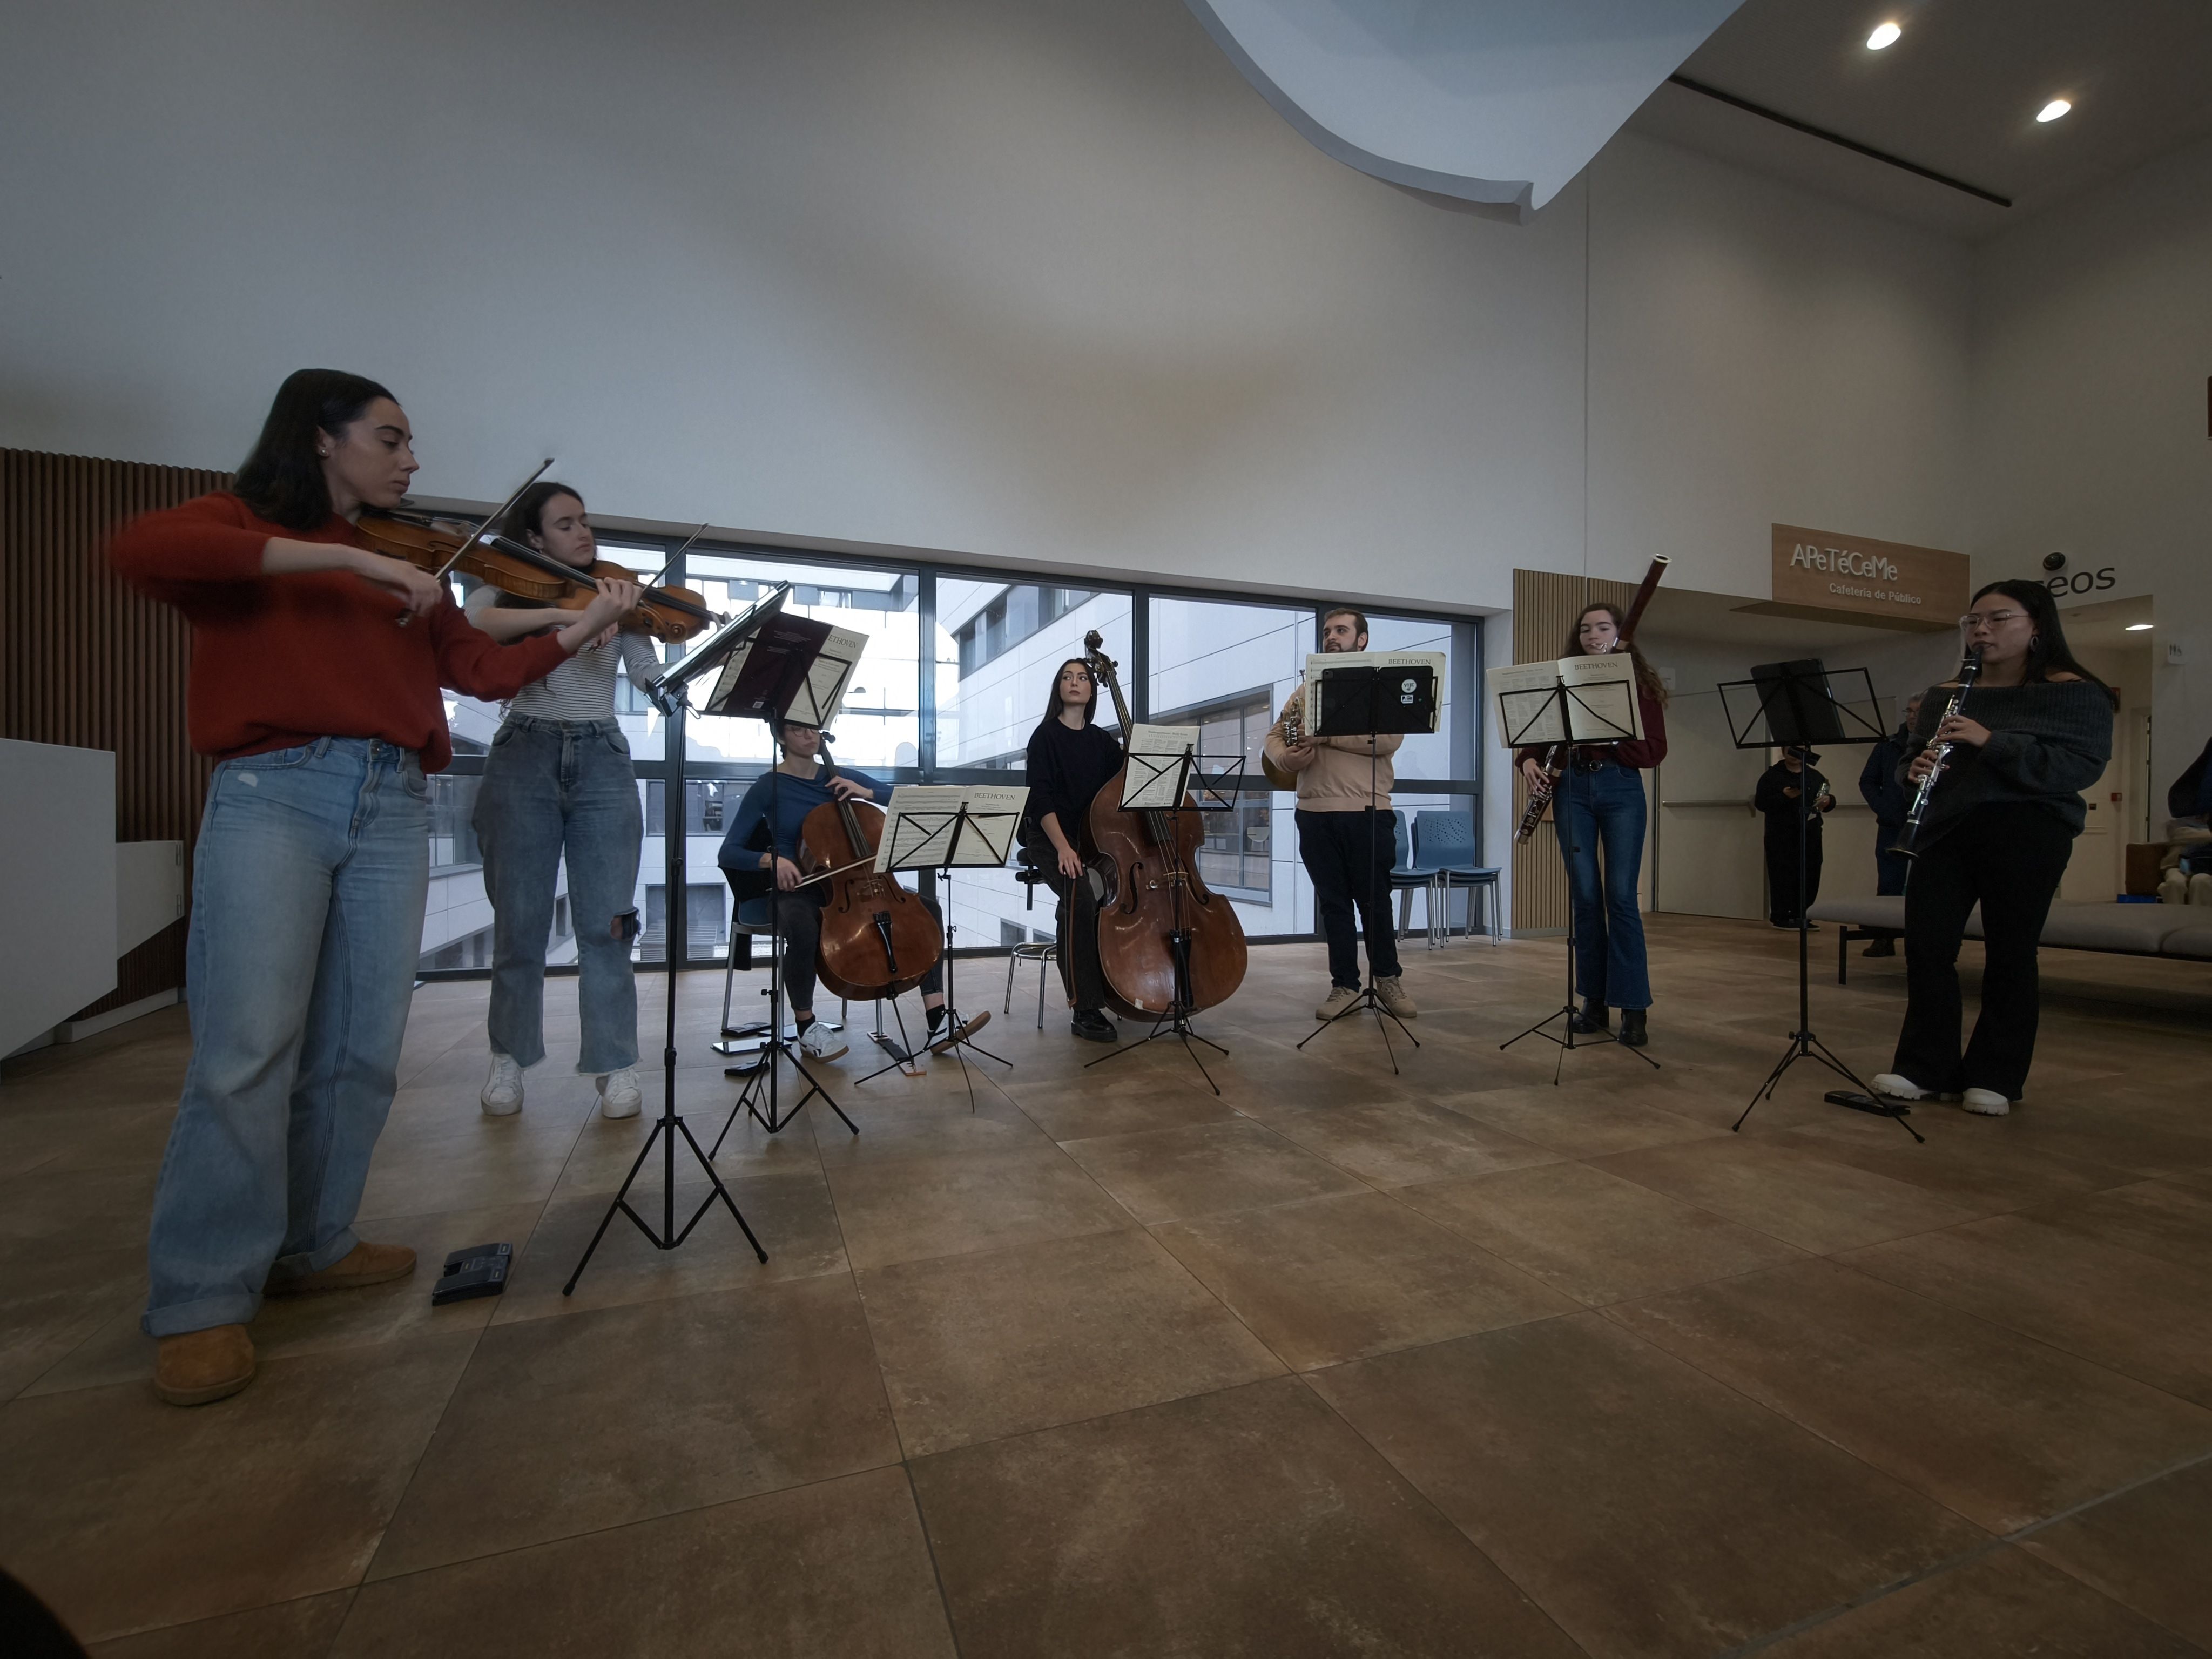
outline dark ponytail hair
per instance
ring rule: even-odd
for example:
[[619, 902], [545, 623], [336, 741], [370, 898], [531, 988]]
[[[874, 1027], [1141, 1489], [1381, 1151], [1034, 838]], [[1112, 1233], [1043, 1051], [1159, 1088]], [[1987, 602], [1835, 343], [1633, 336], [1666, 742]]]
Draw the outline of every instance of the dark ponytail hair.
[[256, 444], [234, 476], [234, 490], [259, 518], [301, 532], [319, 528], [334, 510], [317, 450], [318, 432], [337, 436], [362, 416], [370, 404], [379, 398], [397, 401], [385, 386], [362, 376], [329, 369], [301, 369], [288, 376], [277, 392]]
[[501, 526], [501, 534], [529, 546], [532, 536], [543, 536], [543, 515], [547, 504], [556, 496], [568, 496], [577, 501], [580, 508], [586, 505], [580, 493], [572, 487], [556, 482], [542, 481], [529, 487], [509, 510]]
[[1978, 605], [1982, 599], [1994, 592], [2019, 605], [2030, 618], [2033, 634], [2024, 672], [2025, 683], [2047, 683], [2054, 672], [2064, 672], [2103, 688], [2118, 708], [2119, 698], [2112, 688], [2075, 659], [2065, 640], [2059, 611], [2049, 591], [2041, 583], [2019, 578], [1987, 583], [1974, 593], [1969, 605]]

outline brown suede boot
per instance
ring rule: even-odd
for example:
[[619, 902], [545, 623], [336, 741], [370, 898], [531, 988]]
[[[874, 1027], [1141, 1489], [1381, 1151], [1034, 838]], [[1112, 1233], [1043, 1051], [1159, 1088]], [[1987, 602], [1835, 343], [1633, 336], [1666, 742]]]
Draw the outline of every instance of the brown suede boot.
[[416, 1261], [415, 1252], [405, 1247], [362, 1242], [339, 1261], [318, 1272], [280, 1277], [272, 1275], [264, 1287], [264, 1297], [296, 1296], [357, 1288], [392, 1280], [412, 1273]]
[[225, 1398], [246, 1388], [256, 1371], [255, 1352], [246, 1327], [241, 1324], [228, 1324], [161, 1338], [153, 1381], [157, 1395], [175, 1406], [196, 1406]]

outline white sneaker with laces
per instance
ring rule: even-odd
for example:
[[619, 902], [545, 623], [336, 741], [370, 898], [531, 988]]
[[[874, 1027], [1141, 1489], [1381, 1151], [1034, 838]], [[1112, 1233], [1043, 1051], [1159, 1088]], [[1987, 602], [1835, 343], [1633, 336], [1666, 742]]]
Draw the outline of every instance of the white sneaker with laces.
[[641, 1090], [637, 1073], [634, 1067], [625, 1067], [601, 1076], [597, 1080], [602, 1116], [613, 1121], [638, 1115], [641, 1105]]
[[1992, 1116], [2002, 1116], [2008, 1115], [2010, 1102], [2005, 1095], [1997, 1091], [1978, 1088], [1967, 1088], [1958, 1102], [1965, 1110], [1978, 1115]]
[[807, 1025], [799, 1038], [799, 1046], [806, 1057], [823, 1060], [834, 1060], [848, 1053], [848, 1046], [841, 1036], [828, 1030], [822, 1020], [817, 1019]]
[[1350, 1009], [1359, 1000], [1360, 993], [1358, 989], [1333, 985], [1328, 997], [1314, 1010], [1316, 1019], [1325, 1022], [1334, 1020]]
[[480, 1104], [485, 1115], [508, 1115], [520, 1112], [524, 1100], [524, 1082], [522, 1070], [510, 1056], [493, 1049], [489, 1075], [480, 1093]]
[[1888, 1098], [1909, 1101], [1930, 1101], [1957, 1102], [1959, 1096], [1926, 1089], [1899, 1073], [1880, 1073], [1871, 1079], [1871, 1087], [1876, 1094]]

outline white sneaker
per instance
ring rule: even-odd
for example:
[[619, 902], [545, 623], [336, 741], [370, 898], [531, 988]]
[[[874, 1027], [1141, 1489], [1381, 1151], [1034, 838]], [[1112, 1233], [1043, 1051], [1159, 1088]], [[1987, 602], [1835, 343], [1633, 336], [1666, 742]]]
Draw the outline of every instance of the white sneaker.
[[1871, 1087], [1877, 1095], [1897, 1100], [1957, 1102], [1959, 1096], [1926, 1089], [1899, 1073], [1880, 1073], [1871, 1079]]
[[634, 1067], [625, 1067], [597, 1078], [597, 1086], [600, 1097], [601, 1115], [608, 1119], [624, 1119], [637, 1115], [641, 1107], [641, 1090], [637, 1073]]
[[1357, 989], [1333, 985], [1328, 997], [1314, 1011], [1316, 1018], [1324, 1022], [1332, 1021], [1344, 1013], [1359, 1000], [1360, 993]]
[[495, 1116], [513, 1115], [520, 1112], [524, 1100], [524, 1083], [522, 1069], [510, 1056], [493, 1049], [489, 1075], [479, 1095], [483, 1115]]
[[1981, 1088], [1967, 1088], [1958, 1102], [1965, 1110], [1978, 1115], [1991, 1116], [2003, 1116], [2008, 1114], [2010, 1103], [2008, 1097], [2000, 1092]]
[[823, 1060], [834, 1060], [848, 1053], [848, 1046], [841, 1036], [828, 1030], [823, 1022], [817, 1018], [800, 1034], [799, 1045], [806, 1057]]
[[2212, 873], [2200, 872], [2189, 877], [2187, 886], [2187, 902], [2192, 905], [2212, 906]]

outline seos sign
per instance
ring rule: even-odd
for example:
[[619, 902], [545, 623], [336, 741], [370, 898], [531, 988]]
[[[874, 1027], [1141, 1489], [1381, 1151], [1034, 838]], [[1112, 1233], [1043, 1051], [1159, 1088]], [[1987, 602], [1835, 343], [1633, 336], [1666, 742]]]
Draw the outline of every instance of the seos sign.
[[2045, 586], [2055, 597], [2081, 596], [2112, 588], [2117, 581], [2116, 567], [2107, 566], [2094, 571], [2081, 571], [2052, 574], [2045, 579]]
[[1948, 627], [1965, 609], [1969, 590], [1969, 561], [1965, 554], [1777, 523], [1771, 526], [1771, 597], [1775, 605], [1798, 612], [1841, 612], [1909, 627]]

